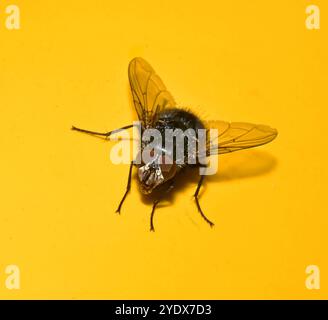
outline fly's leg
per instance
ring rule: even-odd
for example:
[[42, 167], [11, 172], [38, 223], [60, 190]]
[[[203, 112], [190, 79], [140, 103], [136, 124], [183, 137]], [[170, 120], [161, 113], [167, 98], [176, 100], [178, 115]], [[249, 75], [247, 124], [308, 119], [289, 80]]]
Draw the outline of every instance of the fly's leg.
[[116, 212], [120, 214], [120, 211], [123, 203], [129, 191], [130, 191], [131, 185], [132, 170], [133, 166], [133, 161], [131, 161], [129, 172], [127, 185], [126, 190], [122, 199], [119, 204], [118, 208], [117, 208]]
[[130, 128], [134, 126], [133, 123], [132, 125], [128, 125], [121, 128], [116, 129], [108, 132], [106, 133], [95, 132], [93, 131], [83, 129], [72, 126], [72, 130], [73, 130], [89, 134], [94, 135], [105, 136], [106, 138], [110, 136], [111, 134], [119, 132], [123, 130], [129, 129]]
[[150, 218], [150, 231], [155, 231], [153, 223], [153, 220], [156, 207], [158, 204], [165, 196], [167, 194], [172, 190], [174, 186], [173, 187], [173, 182], [171, 182], [166, 190], [161, 195], [158, 199], [154, 201]]
[[201, 186], [205, 177], [204, 175], [201, 175], [200, 179], [198, 183], [197, 188], [194, 195], [197, 207], [199, 212], [205, 221], [212, 227], [214, 226], [214, 223], [212, 222], [206, 217], [201, 208], [198, 200], [198, 196], [200, 189]]

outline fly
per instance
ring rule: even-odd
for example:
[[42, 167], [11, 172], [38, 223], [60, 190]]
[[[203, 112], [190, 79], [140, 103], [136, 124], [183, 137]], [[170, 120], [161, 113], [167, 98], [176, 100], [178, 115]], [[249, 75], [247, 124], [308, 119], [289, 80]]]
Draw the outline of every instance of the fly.
[[[192, 129], [196, 132], [195, 141], [201, 140], [197, 132], [203, 129], [206, 133], [205, 150], [202, 154], [198, 148], [180, 150], [180, 158], [177, 154], [179, 150], [169, 152], [161, 145], [152, 146], [150, 153], [153, 159], [145, 161], [141, 156], [141, 161], [132, 161], [130, 165], [126, 190], [115, 212], [120, 213], [123, 204], [130, 190], [133, 166], [137, 167], [138, 172], [137, 176], [141, 191], [145, 194], [151, 194], [155, 190], [161, 190], [160, 195], [154, 200], [150, 217], [150, 230], [154, 232], [154, 214], [157, 205], [167, 194], [173, 190], [176, 179], [183, 170], [188, 167], [207, 167], [199, 159], [215, 154], [219, 155], [262, 145], [272, 141], [277, 135], [277, 130], [266, 126], [240, 122], [209, 121], [205, 124], [201, 119], [188, 110], [177, 107], [172, 95], [168, 92], [162, 81], [151, 66], [142, 58], [138, 57], [129, 62], [128, 75], [134, 104], [141, 127], [141, 154], [149, 144], [143, 141], [144, 133], [149, 129], [157, 129], [165, 142], [165, 134], [168, 129], [185, 131]], [[199, 203], [199, 192], [206, 176], [200, 173], [198, 183], [194, 195], [196, 207], [203, 218], [211, 227], [215, 224], [206, 217]], [[73, 126], [72, 129], [78, 131], [94, 135], [109, 137], [113, 133], [132, 128], [133, 124], [105, 133], [101, 133], [78, 128]], [[213, 137], [208, 134], [211, 129], [216, 129], [217, 135]], [[197, 160], [190, 164], [189, 159]]]

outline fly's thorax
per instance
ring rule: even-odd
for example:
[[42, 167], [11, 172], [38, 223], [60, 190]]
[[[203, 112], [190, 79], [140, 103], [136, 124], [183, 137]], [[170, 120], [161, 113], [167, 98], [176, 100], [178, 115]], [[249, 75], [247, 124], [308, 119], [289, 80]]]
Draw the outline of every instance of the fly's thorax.
[[176, 164], [180, 165], [197, 164], [197, 151], [202, 143], [206, 147], [206, 130], [203, 128], [183, 128], [167, 126], [167, 123], [163, 123], [159, 120], [156, 124], [156, 128], [144, 129], [142, 134], [141, 147], [142, 158], [144, 163], [148, 163], [154, 160], [154, 154], [163, 153], [169, 156]]

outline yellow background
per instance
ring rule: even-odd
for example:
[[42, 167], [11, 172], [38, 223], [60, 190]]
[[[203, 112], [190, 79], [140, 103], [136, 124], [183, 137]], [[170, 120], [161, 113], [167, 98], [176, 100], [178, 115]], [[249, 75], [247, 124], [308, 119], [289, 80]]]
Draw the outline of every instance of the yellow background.
[[[0, 166], [1, 188], [0, 215], [0, 298], [187, 298], [238, 298], [328, 298], [327, 223], [327, 84], [327, 2], [316, 0], [321, 10], [321, 30], [311, 31], [305, 28], [305, 9], [310, 1], [73, 1], [15, 0], [21, 11], [21, 30], [10, 31], [5, 28], [5, 8], [11, 1], [0, 1], [0, 141], [1, 151]], [[149, 60], [181, 106], [190, 106], [205, 118], [262, 123], [278, 128], [279, 136], [273, 143], [257, 149], [222, 156], [219, 175], [210, 178], [203, 189], [200, 201], [205, 212], [216, 224], [212, 230], [199, 216], [192, 198], [196, 181], [190, 181], [174, 195], [172, 205], [160, 206], [155, 217], [155, 233], [149, 232], [150, 203], [143, 201], [135, 182], [119, 217], [114, 212], [125, 190], [129, 165], [113, 165], [109, 159], [109, 151], [114, 144], [69, 130], [72, 124], [89, 129], [105, 131], [129, 124], [135, 117], [128, 85], [127, 63], [137, 55]], [[5, 267], [11, 263], [19, 266], [21, 273], [21, 290], [8, 290], [5, 286]], [[312, 264], [318, 265], [321, 272], [321, 290], [310, 290], [305, 287], [305, 267]]]

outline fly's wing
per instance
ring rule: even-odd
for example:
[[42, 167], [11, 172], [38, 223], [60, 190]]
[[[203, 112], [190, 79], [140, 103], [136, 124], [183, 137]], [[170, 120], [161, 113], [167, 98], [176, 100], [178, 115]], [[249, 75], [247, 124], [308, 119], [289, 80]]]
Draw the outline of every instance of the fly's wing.
[[[271, 142], [278, 134], [277, 130], [265, 125], [254, 124], [241, 122], [230, 122], [232, 123], [221, 121], [209, 121], [207, 124], [207, 136], [206, 155], [215, 154], [222, 154], [259, 146]], [[213, 131], [209, 129], [218, 129]]]
[[175, 107], [175, 102], [173, 98], [166, 88], [159, 76], [155, 72], [148, 62], [138, 56], [130, 62], [128, 70], [129, 79], [134, 103], [139, 119], [146, 128], [152, 126], [154, 116], [159, 112], [165, 108], [170, 108]]

